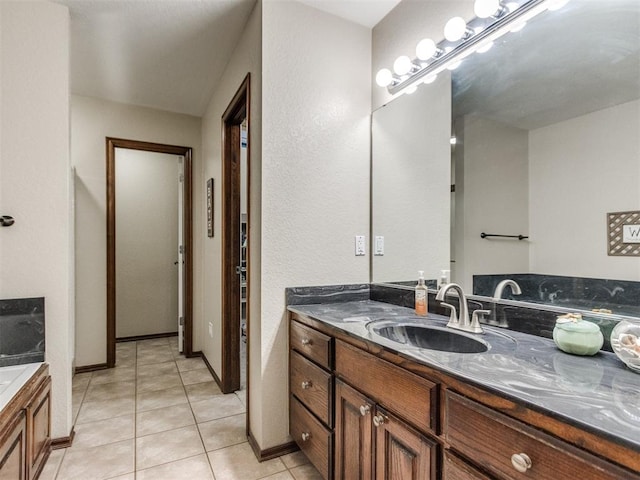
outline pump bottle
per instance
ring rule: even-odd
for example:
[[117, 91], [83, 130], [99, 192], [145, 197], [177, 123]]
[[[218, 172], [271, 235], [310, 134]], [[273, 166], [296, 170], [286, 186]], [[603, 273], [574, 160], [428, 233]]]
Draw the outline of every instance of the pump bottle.
[[418, 283], [415, 288], [415, 311], [416, 315], [422, 316], [426, 316], [428, 313], [428, 301], [427, 288], [425, 284], [424, 275], [424, 271], [419, 271]]

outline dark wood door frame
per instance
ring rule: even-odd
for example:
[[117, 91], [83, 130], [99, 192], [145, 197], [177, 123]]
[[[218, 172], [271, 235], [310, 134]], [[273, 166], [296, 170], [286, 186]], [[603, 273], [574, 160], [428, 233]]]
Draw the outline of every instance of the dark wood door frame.
[[[250, 74], [247, 75], [222, 116], [222, 230], [222, 336], [221, 389], [226, 394], [240, 389], [240, 296], [239, 275], [235, 272], [241, 261], [240, 240], [240, 139], [241, 123], [246, 119], [248, 136], [250, 127], [249, 116], [250, 94]], [[247, 286], [246, 320], [247, 338], [247, 364], [249, 359], [250, 305], [250, 245], [248, 240], [247, 245], [247, 268], [246, 272]], [[247, 238], [250, 239], [250, 157], [251, 142], [247, 141]]]
[[107, 137], [106, 144], [107, 194], [107, 308], [107, 368], [113, 368], [116, 363], [115, 353], [116, 335], [116, 222], [115, 183], [115, 148], [123, 148], [184, 156], [184, 200], [183, 204], [184, 238], [184, 260], [185, 264], [184, 279], [184, 354], [188, 357], [193, 355], [192, 338], [193, 326], [192, 322], [193, 302], [193, 253], [192, 244], [193, 240], [192, 229], [192, 148], [188, 147], [167, 145], [130, 140]]

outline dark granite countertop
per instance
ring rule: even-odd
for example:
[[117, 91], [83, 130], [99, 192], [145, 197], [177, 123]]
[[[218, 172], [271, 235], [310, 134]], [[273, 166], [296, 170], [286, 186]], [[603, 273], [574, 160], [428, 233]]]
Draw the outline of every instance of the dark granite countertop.
[[344, 331], [350, 335], [376, 343], [409, 358], [533, 407], [555, 417], [640, 451], [640, 376], [626, 368], [615, 354], [602, 351], [593, 357], [575, 356], [559, 351], [552, 340], [501, 328], [483, 326], [486, 333], [478, 337], [489, 343], [490, 349], [483, 353], [451, 353], [417, 348], [392, 342], [371, 332], [367, 325], [372, 321], [394, 319], [401, 321], [426, 323], [444, 327], [448, 318], [430, 313], [427, 318], [415, 316], [412, 309], [369, 300], [334, 303], [303, 305], [289, 305], [288, 309]]

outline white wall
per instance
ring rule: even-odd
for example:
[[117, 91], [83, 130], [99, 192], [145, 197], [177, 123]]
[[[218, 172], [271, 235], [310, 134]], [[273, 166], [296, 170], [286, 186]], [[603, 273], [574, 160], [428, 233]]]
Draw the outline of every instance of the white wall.
[[[262, 449], [283, 443], [288, 438], [287, 331], [284, 289], [291, 286], [369, 282], [369, 256], [354, 257], [354, 235], [367, 235], [369, 230], [369, 174], [371, 30], [292, 1], [265, 1], [263, 5], [262, 178], [262, 241], [261, 257], [262, 291], [260, 355], [250, 355], [262, 374], [260, 381], [261, 397], [250, 402], [260, 401], [265, 414], [259, 419], [252, 417], [256, 436]], [[251, 388], [258, 383], [252, 378]]]
[[528, 150], [528, 132], [484, 118], [471, 115], [456, 123], [456, 134], [461, 142], [454, 148], [463, 150], [462, 156], [456, 151], [456, 207], [458, 211], [454, 233], [456, 244], [452, 280], [462, 285], [468, 293], [472, 291], [472, 275], [477, 274], [524, 273], [529, 271], [529, 242], [501, 238], [481, 239], [481, 232], [508, 235], [529, 235], [528, 209], [529, 205], [528, 171], [529, 167]]
[[69, 266], [73, 264], [72, 237], [69, 147], [69, 15], [67, 7], [47, 2], [18, 2], [2, 1], [0, 5], [1, 57], [2, 72], [1, 83], [0, 204], [1, 214], [13, 216], [17, 221], [11, 228], [0, 228], [0, 299], [45, 296], [46, 355], [53, 381], [52, 412], [52, 437], [67, 437], [71, 429], [71, 372], [74, 353], [69, 338], [73, 333], [73, 273]]
[[372, 282], [408, 281], [417, 279], [418, 270], [424, 270], [426, 279], [439, 279], [441, 269], [450, 270], [450, 207], [451, 153], [450, 139], [451, 133], [451, 83], [449, 75], [443, 74], [433, 84], [421, 86], [414, 94], [401, 96], [372, 114], [372, 236], [384, 236], [384, 255], [372, 257]]
[[[198, 170], [201, 122], [199, 118], [79, 96], [71, 96], [71, 158], [76, 170], [76, 304], [76, 365], [82, 366], [106, 363], [106, 182], [105, 137], [111, 137], [192, 147], [194, 151], [194, 169]], [[199, 349], [200, 334], [194, 334], [194, 349]]]
[[[220, 375], [222, 353], [221, 334], [221, 219], [222, 189], [221, 164], [222, 142], [221, 135], [222, 129], [221, 118], [247, 74], [251, 73], [249, 135], [250, 157], [248, 161], [250, 172], [250, 193], [249, 204], [251, 209], [249, 246], [250, 264], [250, 289], [249, 307], [251, 312], [250, 339], [250, 353], [253, 362], [248, 371], [251, 383], [251, 421], [259, 426], [262, 418], [261, 391], [261, 372], [259, 361], [261, 355], [260, 328], [260, 298], [261, 188], [261, 144], [262, 34], [262, 3], [257, 2], [243, 33], [217, 86], [202, 119], [202, 164], [196, 174], [194, 186], [194, 213], [195, 225], [194, 238], [197, 262], [194, 266], [195, 277], [194, 294], [194, 326], [200, 338], [202, 351], [216, 372]], [[215, 178], [215, 193], [214, 238], [209, 238], [206, 231], [205, 187], [208, 178]], [[213, 324], [213, 336], [208, 336], [208, 322]]]
[[535, 273], [618, 279], [636, 281], [640, 278], [640, 258], [607, 256], [607, 213], [634, 210], [640, 210], [640, 101], [633, 101], [532, 131], [529, 138], [530, 164], [530, 193], [531, 271]]
[[178, 268], [174, 263], [178, 258], [178, 205], [179, 157], [175, 155], [120, 148], [115, 149], [116, 257], [116, 338], [177, 332], [178, 304]]

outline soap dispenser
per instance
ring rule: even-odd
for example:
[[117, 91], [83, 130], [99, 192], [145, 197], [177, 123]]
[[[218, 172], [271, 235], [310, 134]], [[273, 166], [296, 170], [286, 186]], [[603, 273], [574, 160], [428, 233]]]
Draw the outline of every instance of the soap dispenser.
[[415, 311], [416, 315], [422, 316], [426, 316], [428, 313], [428, 301], [427, 288], [425, 284], [424, 271], [419, 271], [418, 282], [415, 288]]

